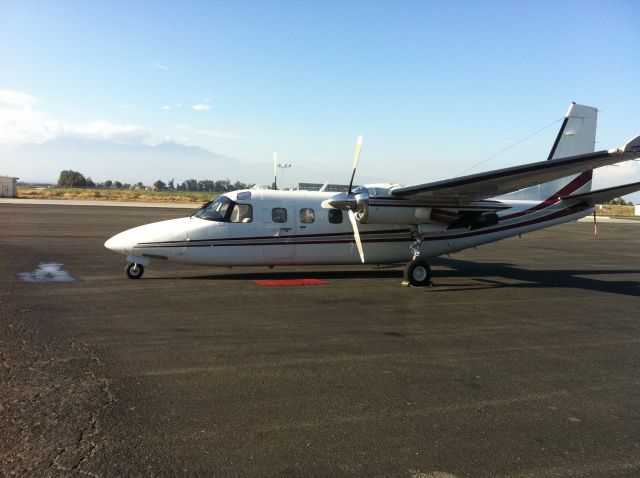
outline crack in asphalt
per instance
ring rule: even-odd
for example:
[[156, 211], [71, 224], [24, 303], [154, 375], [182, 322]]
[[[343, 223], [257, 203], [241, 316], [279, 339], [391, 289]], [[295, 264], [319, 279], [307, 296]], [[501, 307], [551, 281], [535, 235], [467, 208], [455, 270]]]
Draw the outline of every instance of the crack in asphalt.
[[101, 473], [92, 469], [92, 460], [107, 438], [102, 426], [100, 415], [117, 400], [109, 379], [101, 376], [99, 371], [103, 364], [96, 352], [80, 339], [62, 340], [47, 338], [48, 344], [43, 343], [45, 333], [21, 319], [38, 312], [27, 306], [9, 307], [7, 301], [0, 300], [0, 389], [0, 419], [6, 426], [0, 427], [0, 441], [3, 445], [0, 455], [0, 476], [27, 475], [46, 470], [70, 475], [100, 477]]

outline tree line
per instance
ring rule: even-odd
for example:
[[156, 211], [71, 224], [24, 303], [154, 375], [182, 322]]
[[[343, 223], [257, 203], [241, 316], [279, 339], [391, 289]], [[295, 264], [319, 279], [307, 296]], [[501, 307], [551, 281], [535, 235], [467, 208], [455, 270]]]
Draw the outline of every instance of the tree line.
[[[174, 189], [188, 191], [213, 192], [220, 192], [222, 193], [236, 190], [247, 189], [253, 186], [253, 184], [249, 184], [239, 181], [232, 182], [228, 179], [220, 180], [204, 180], [188, 179], [177, 185]], [[169, 187], [173, 187], [173, 179], [169, 183]]]
[[[157, 191], [165, 191], [169, 190], [201, 192], [217, 192], [222, 193], [235, 190], [246, 189], [254, 185], [236, 181], [232, 183], [229, 179], [219, 180], [203, 180], [189, 179], [177, 184], [173, 178], [165, 183], [164, 181], [160, 180], [155, 181], [152, 188]], [[144, 188], [146, 187], [141, 181], [133, 185], [115, 180], [107, 180], [103, 182], [96, 183], [89, 177], [85, 177], [82, 173], [71, 170], [64, 170], [60, 172], [57, 187], [64, 188], [115, 188], [119, 189]]]
[[612, 205], [630, 206], [634, 206], [634, 202], [630, 201], [625, 202], [622, 198], [619, 197], [605, 202], [605, 204]]

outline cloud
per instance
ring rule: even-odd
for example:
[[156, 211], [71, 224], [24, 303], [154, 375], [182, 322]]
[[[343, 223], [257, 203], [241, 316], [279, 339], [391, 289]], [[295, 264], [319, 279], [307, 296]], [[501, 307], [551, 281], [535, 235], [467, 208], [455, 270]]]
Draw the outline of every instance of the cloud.
[[38, 103], [38, 99], [26, 93], [9, 90], [0, 90], [0, 143], [39, 143], [62, 136], [70, 136], [110, 140], [123, 143], [131, 143], [138, 144], [151, 139], [151, 134], [141, 126], [116, 124], [103, 120], [97, 120], [84, 124], [75, 124], [50, 119], [43, 113], [33, 107]]
[[37, 111], [34, 107], [39, 101], [36, 97], [26, 93], [13, 90], [1, 89], [0, 94], [0, 143], [40, 142], [55, 136], [61, 131], [60, 123], [46, 118], [41, 112]]
[[165, 137], [165, 141], [168, 141], [181, 144], [185, 144], [185, 145], [189, 143], [189, 137], [183, 136], [179, 137], [175, 137], [168, 135]]
[[170, 70], [171, 68], [159, 62], [155, 61], [152, 66], [153, 66], [154, 69], [161, 70]]
[[203, 136], [216, 139], [235, 140], [245, 140], [246, 138], [240, 135], [234, 133], [215, 131], [217, 130], [207, 130], [203, 129], [195, 128], [189, 125], [182, 124], [174, 125], [176, 129]]
[[175, 109], [177, 110], [182, 108], [182, 103], [175, 103], [175, 105], [165, 105], [161, 106], [161, 109], [167, 111], [171, 111]]
[[198, 111], [207, 111], [211, 109], [211, 105], [207, 104], [196, 104], [192, 106], [192, 109]]
[[38, 102], [37, 98], [29, 94], [12, 90], [0, 89], [0, 103], [7, 106], [18, 107], [30, 107], [34, 105]]
[[129, 143], [137, 144], [142, 143], [151, 138], [151, 134], [145, 129], [141, 127], [133, 125], [121, 125], [102, 120], [97, 120], [84, 125], [67, 127], [65, 130], [65, 135], [82, 137], [92, 139], [97, 139], [108, 140], [117, 142], [131, 144]]

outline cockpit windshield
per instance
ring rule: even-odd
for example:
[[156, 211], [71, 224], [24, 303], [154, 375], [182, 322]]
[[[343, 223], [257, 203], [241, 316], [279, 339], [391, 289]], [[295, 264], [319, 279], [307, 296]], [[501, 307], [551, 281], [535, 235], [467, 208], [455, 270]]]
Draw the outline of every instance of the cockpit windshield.
[[252, 206], [249, 204], [240, 204], [233, 201], [224, 195], [220, 195], [214, 200], [207, 203], [192, 215], [198, 218], [213, 221], [222, 222], [247, 223], [252, 221]]

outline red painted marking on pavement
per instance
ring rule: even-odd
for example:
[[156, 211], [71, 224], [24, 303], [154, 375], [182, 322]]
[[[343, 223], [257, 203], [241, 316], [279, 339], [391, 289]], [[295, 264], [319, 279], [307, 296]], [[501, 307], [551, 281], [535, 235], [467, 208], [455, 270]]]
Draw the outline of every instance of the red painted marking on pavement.
[[256, 284], [264, 286], [280, 286], [303, 285], [320, 285], [327, 284], [327, 282], [322, 280], [308, 278], [310, 279], [296, 279], [274, 280], [255, 280]]

